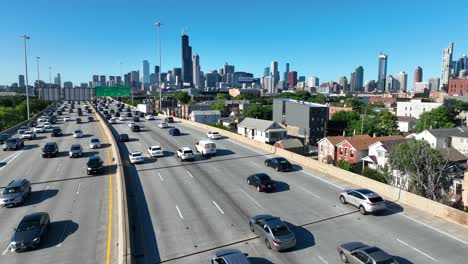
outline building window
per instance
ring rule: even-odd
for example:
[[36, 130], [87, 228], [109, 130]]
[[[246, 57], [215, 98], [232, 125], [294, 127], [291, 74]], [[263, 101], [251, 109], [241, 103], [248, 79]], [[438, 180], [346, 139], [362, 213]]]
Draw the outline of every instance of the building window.
[[343, 153], [343, 149], [344, 148], [340, 147], [340, 155], [344, 154]]
[[345, 148], [345, 156], [348, 156], [348, 148]]
[[354, 157], [354, 151], [352, 148], [350, 151], [350, 157]]

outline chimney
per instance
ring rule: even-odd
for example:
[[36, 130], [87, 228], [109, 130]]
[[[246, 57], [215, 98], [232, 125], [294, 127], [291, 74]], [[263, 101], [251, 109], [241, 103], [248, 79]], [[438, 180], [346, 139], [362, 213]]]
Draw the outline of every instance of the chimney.
[[373, 138], [377, 137], [376, 136], [375, 131], [373, 134]]

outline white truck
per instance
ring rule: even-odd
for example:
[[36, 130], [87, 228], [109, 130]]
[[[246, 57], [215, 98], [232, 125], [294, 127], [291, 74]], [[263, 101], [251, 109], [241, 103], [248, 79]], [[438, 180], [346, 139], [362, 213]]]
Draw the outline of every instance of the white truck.
[[138, 104], [137, 106], [137, 110], [145, 114], [153, 114], [154, 110], [154, 106], [151, 104]]

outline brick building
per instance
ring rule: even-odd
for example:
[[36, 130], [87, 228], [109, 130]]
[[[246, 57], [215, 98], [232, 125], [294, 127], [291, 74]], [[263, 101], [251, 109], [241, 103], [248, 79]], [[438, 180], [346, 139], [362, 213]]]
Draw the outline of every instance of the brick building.
[[455, 95], [460, 95], [467, 94], [468, 92], [468, 78], [463, 78], [465, 79], [450, 79], [448, 85], [448, 93], [450, 96]]

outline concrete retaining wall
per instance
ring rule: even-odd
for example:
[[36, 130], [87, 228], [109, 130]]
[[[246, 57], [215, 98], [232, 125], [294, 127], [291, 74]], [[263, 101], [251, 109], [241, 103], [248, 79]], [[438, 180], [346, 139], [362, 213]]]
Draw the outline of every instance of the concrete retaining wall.
[[177, 121], [209, 131], [216, 131], [225, 136], [244, 144], [256, 147], [270, 153], [284, 157], [292, 162], [311, 169], [318, 171], [325, 176], [338, 178], [359, 186], [370, 189], [382, 195], [388, 200], [409, 205], [432, 214], [458, 223], [468, 227], [468, 213], [461, 211], [414, 194], [409, 192], [404, 191], [389, 185], [382, 183], [376, 181], [357, 174], [343, 170], [339, 168], [319, 162], [310, 158], [285, 150], [244, 137], [235, 133], [214, 127], [178, 118], [173, 118]]

